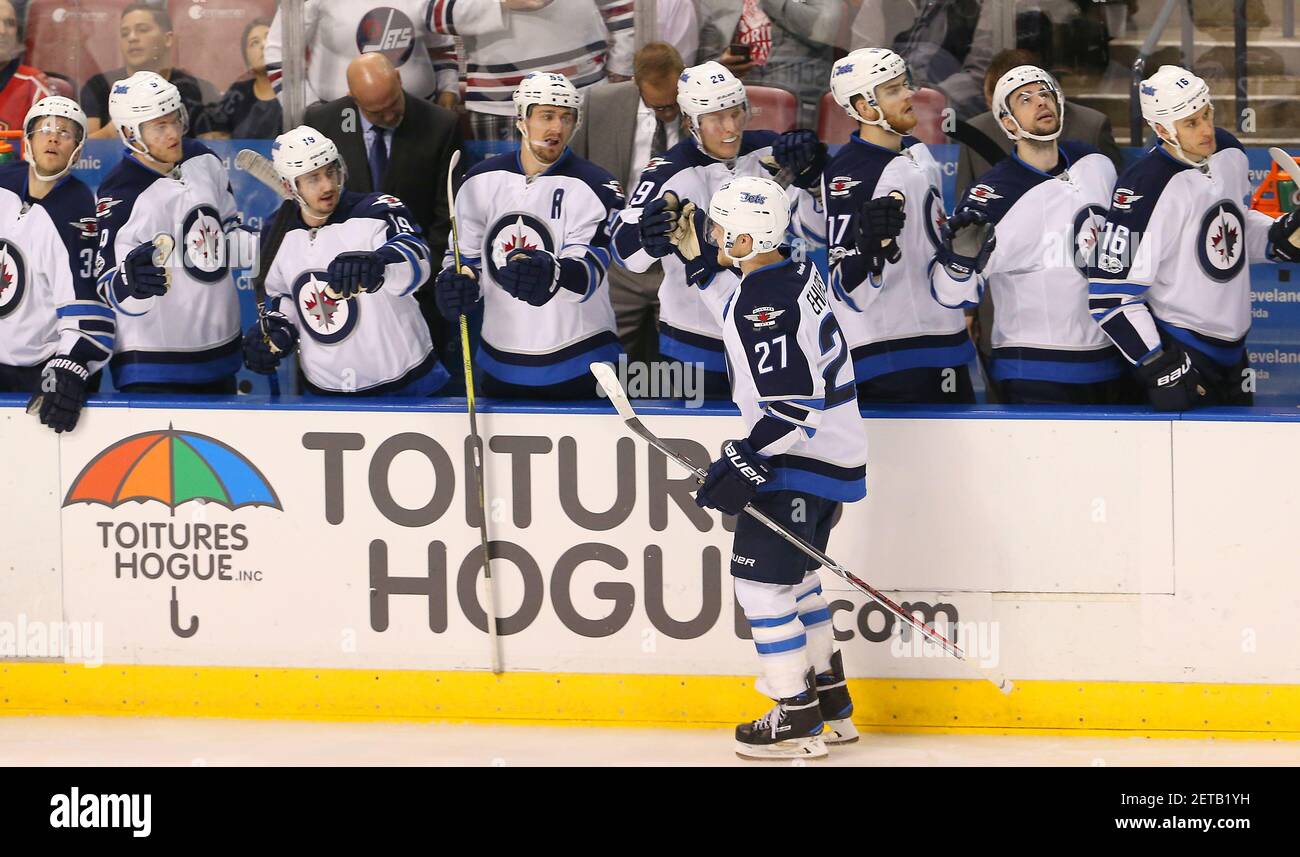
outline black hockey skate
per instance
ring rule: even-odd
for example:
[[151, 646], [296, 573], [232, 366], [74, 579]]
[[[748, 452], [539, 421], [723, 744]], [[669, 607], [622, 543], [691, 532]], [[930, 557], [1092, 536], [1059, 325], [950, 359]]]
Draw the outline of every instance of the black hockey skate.
[[829, 754], [821, 736], [824, 726], [819, 704], [814, 673], [810, 668], [807, 678], [806, 690], [799, 695], [778, 700], [776, 706], [761, 719], [736, 726], [736, 754], [742, 758], [759, 760], [797, 758], [823, 758]]
[[853, 704], [848, 691], [840, 650], [836, 650], [832, 655], [830, 671], [818, 674], [816, 678], [816, 686], [821, 715], [827, 729], [823, 737], [825, 743], [829, 745], [853, 743], [859, 739], [859, 734], [851, 720]]

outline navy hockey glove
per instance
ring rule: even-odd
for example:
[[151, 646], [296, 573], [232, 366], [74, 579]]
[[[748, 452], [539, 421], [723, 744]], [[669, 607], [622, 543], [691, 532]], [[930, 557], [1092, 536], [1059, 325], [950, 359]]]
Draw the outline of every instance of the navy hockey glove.
[[679, 198], [674, 194], [669, 192], [643, 206], [638, 226], [642, 247], [649, 255], [661, 259], [674, 251], [671, 237], [676, 227], [680, 207]]
[[781, 134], [774, 142], [772, 148], [773, 158], [782, 169], [788, 169], [794, 175], [791, 183], [796, 187], [807, 189], [817, 185], [827, 160], [827, 147], [812, 130], [804, 129], [797, 129]]
[[243, 341], [244, 363], [249, 370], [259, 374], [268, 375], [274, 374], [281, 360], [295, 349], [298, 342], [298, 333], [296, 328], [283, 314], [276, 312], [268, 312], [246, 332]]
[[868, 271], [878, 277], [887, 263], [897, 263], [901, 258], [901, 249], [898, 239], [905, 224], [904, 201], [901, 194], [878, 197], [867, 200], [859, 210], [855, 243], [859, 254], [866, 259]]
[[1183, 349], [1171, 343], [1145, 362], [1134, 367], [1135, 376], [1145, 385], [1154, 410], [1162, 412], [1184, 411], [1194, 406], [1205, 394], [1200, 373], [1192, 364], [1190, 358]]
[[41, 373], [40, 389], [28, 403], [28, 412], [38, 414], [41, 422], [58, 433], [73, 430], [78, 422], [79, 415], [86, 401], [86, 387], [89, 376], [89, 370], [79, 362], [68, 357], [56, 356], [47, 362]]
[[1300, 208], [1277, 218], [1270, 227], [1268, 232], [1269, 258], [1274, 261], [1295, 263], [1300, 262], [1300, 248], [1293, 242], [1293, 238], [1300, 240], [1296, 233], [1300, 231]]
[[753, 449], [748, 440], [729, 440], [723, 444], [721, 457], [710, 465], [706, 478], [696, 494], [696, 504], [703, 508], [713, 508], [728, 514], [739, 515], [761, 487], [772, 479], [772, 472], [763, 460]]
[[[449, 321], [470, 313], [481, 297], [479, 284], [474, 274], [457, 272], [450, 267], [439, 272], [434, 283], [435, 302], [440, 313]], [[473, 270], [462, 266], [462, 271]]]
[[996, 246], [996, 238], [994, 228], [986, 213], [972, 209], [966, 209], [958, 212], [946, 221], [941, 230], [940, 246], [936, 254], [936, 260], [958, 278], [965, 279], [983, 270]]
[[166, 270], [155, 262], [155, 253], [157, 249], [152, 241], [140, 245], [128, 253], [123, 264], [122, 275], [114, 285], [114, 296], [119, 302], [128, 298], [145, 299], [162, 295], [167, 292], [169, 284]]
[[382, 288], [384, 281], [384, 269], [388, 263], [379, 252], [367, 251], [347, 251], [339, 254], [331, 261], [327, 271], [328, 289], [332, 296], [340, 299], [347, 300], [361, 293], [372, 293]]
[[498, 270], [496, 277], [503, 290], [512, 296], [535, 307], [545, 306], [556, 293], [559, 287], [560, 264], [551, 253], [541, 250], [519, 250], [511, 253], [505, 265]]

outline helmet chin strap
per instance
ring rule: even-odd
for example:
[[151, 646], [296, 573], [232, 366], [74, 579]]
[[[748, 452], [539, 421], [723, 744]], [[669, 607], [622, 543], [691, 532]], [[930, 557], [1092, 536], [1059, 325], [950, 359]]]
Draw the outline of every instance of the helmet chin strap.
[[1151, 124], [1161, 142], [1173, 148], [1175, 158], [1195, 168], [1205, 170], [1208, 166], [1208, 158], [1203, 158], [1197, 162], [1186, 155], [1179, 141], [1176, 128], [1168, 129], [1169, 138], [1162, 136], [1155, 123]]
[[[72, 153], [67, 163], [63, 169], [56, 173], [48, 175], [42, 173], [34, 158], [29, 162], [31, 171], [39, 181], [49, 183], [56, 182], [68, 175], [80, 159], [85, 143], [84, 138]], [[31, 137], [27, 136], [29, 150], [31, 147]]]
[[858, 108], [853, 109], [861, 123], [880, 128], [886, 132], [902, 138], [906, 136], [906, 132], [901, 132], [894, 128], [886, 118], [883, 110], [875, 100], [874, 91], [869, 97], [865, 93], [861, 95], [868, 107], [873, 108], [879, 117], [873, 120], [866, 119]]
[[542, 158], [531, 145], [531, 139], [528, 133], [525, 120], [517, 118], [516, 126], [520, 133], [524, 144], [528, 149], [532, 157], [538, 161], [543, 167], [548, 168], [558, 162], [563, 153], [563, 148], [561, 154], [554, 159], [549, 161]]

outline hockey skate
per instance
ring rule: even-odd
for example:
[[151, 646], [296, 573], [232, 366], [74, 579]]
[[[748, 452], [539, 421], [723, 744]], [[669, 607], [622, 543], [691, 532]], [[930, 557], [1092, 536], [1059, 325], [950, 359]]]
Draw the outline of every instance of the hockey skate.
[[736, 752], [741, 758], [759, 760], [798, 758], [823, 758], [829, 755], [822, 734], [824, 728], [813, 671], [809, 669], [806, 691], [796, 696], [779, 699], [775, 707], [761, 719], [736, 726]]
[[848, 690], [840, 651], [836, 650], [831, 657], [831, 670], [816, 675], [816, 686], [820, 709], [820, 713], [826, 728], [823, 738], [824, 742], [829, 745], [853, 743], [859, 739], [859, 734], [851, 719], [853, 706]]

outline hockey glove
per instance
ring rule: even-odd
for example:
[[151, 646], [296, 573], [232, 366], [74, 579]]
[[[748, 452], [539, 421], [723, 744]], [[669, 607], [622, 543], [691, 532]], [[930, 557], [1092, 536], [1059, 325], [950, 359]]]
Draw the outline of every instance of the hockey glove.
[[268, 312], [246, 332], [243, 342], [244, 363], [249, 370], [259, 374], [268, 375], [274, 374], [281, 360], [295, 349], [299, 337], [296, 327], [280, 312]]
[[1171, 343], [1145, 362], [1134, 367], [1135, 376], [1147, 387], [1148, 395], [1155, 410], [1161, 412], [1184, 411], [1197, 404], [1205, 394], [1200, 373], [1192, 364], [1190, 358], [1183, 349]]
[[331, 262], [327, 270], [328, 290], [330, 296], [337, 299], [348, 300], [361, 293], [372, 293], [379, 290], [384, 285], [384, 270], [387, 263], [380, 253], [371, 251], [349, 251], [338, 254]]
[[643, 249], [650, 255], [657, 258], [665, 257], [673, 252], [671, 236], [677, 227], [680, 208], [679, 198], [673, 192], [667, 192], [660, 197], [646, 204], [643, 208], [638, 226]]
[[468, 314], [481, 298], [479, 283], [471, 268], [462, 266], [459, 272], [449, 268], [440, 271], [435, 280], [434, 287], [435, 301], [439, 311], [446, 319], [453, 320], [462, 315]]
[[789, 170], [793, 176], [791, 184], [799, 188], [808, 189], [819, 183], [821, 174], [827, 161], [827, 147], [812, 130], [796, 129], [782, 134], [773, 142], [772, 154], [780, 168]]
[[28, 412], [38, 414], [41, 422], [58, 433], [73, 430], [78, 422], [79, 415], [86, 401], [86, 387], [89, 376], [89, 370], [79, 362], [68, 357], [56, 356], [47, 362], [42, 372], [39, 392], [28, 403]]
[[946, 267], [953, 276], [963, 280], [983, 270], [996, 246], [995, 230], [984, 212], [972, 209], [967, 209], [958, 212], [946, 221], [941, 230], [940, 246], [936, 254], [938, 263]]
[[167, 292], [169, 285], [167, 273], [164, 267], [156, 263], [155, 256], [157, 249], [153, 242], [147, 242], [138, 246], [127, 255], [122, 265], [122, 275], [114, 284], [114, 296], [119, 302], [129, 298], [143, 300], [163, 295]]
[[878, 277], [887, 263], [897, 263], [901, 258], [901, 249], [898, 239], [905, 224], [904, 201], [900, 193], [867, 200], [860, 209], [857, 222], [856, 246], [859, 254], [866, 260], [868, 271]]
[[762, 486], [772, 480], [772, 471], [753, 449], [748, 440], [729, 440], [723, 444], [721, 457], [710, 465], [706, 478], [696, 494], [696, 502], [700, 507], [716, 509], [726, 514], [739, 515]]
[[1279, 262], [1300, 262], [1300, 208], [1277, 218], [1268, 230], [1269, 259]]
[[535, 307], [542, 307], [550, 301], [559, 289], [560, 264], [553, 254], [543, 250], [519, 250], [511, 253], [506, 262], [497, 272], [497, 280], [508, 294]]

